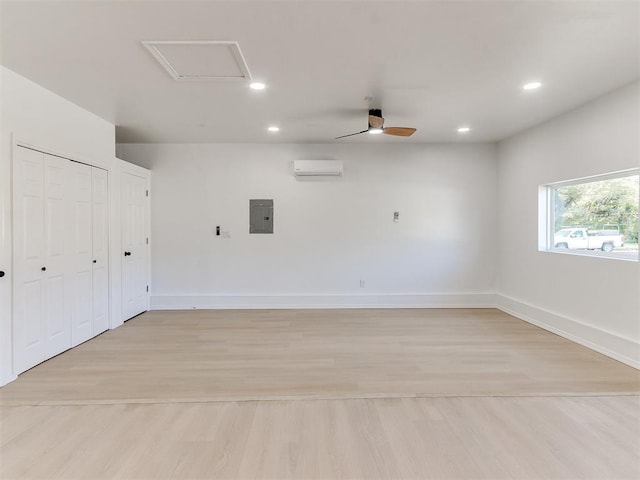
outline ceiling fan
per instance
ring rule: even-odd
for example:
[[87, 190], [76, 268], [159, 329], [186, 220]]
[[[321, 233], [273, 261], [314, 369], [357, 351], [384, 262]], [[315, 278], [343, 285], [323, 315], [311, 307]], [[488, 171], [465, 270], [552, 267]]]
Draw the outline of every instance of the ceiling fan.
[[384, 120], [381, 109], [370, 109], [368, 116], [368, 128], [362, 131], [341, 136], [334, 138], [338, 139], [361, 134], [366, 133], [376, 134], [381, 133], [389, 135], [408, 137], [412, 135], [416, 130], [416, 128], [402, 127], [384, 127]]

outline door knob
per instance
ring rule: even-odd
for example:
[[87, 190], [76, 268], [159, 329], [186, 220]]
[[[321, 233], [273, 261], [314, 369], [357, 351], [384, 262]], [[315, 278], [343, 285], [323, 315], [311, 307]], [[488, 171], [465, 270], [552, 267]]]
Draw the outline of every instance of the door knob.
[[5, 276], [5, 272], [4, 271], [0, 271], [0, 278], [4, 277]]
[[93, 260], [92, 263], [96, 264], [97, 262], [97, 260]]
[[125, 251], [124, 254], [124, 256], [130, 256], [131, 254], [131, 252]]
[[41, 271], [46, 271], [46, 267], [41, 267]]

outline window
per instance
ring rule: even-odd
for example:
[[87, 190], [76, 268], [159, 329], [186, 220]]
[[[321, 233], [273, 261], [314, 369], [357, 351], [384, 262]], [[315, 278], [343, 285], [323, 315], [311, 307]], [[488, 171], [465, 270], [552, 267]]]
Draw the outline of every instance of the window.
[[540, 250], [567, 253], [583, 254], [638, 261], [639, 197], [639, 178], [638, 169], [599, 176], [540, 186], [540, 229], [539, 244]]

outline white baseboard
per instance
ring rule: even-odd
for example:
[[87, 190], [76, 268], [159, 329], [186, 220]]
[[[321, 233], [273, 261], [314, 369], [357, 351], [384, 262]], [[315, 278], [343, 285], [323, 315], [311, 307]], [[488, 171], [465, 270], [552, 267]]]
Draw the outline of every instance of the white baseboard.
[[635, 368], [640, 370], [640, 343], [631, 339], [601, 329], [532, 305], [505, 295], [496, 294], [496, 308], [527, 322], [559, 335], [574, 342], [610, 357]]
[[431, 294], [351, 295], [266, 295], [260, 296], [226, 295], [217, 296], [207, 295], [195, 295], [173, 296], [156, 295], [151, 297], [151, 310], [210, 309], [321, 309], [344, 308], [495, 308], [495, 295], [491, 293], [469, 293], [467, 294]]

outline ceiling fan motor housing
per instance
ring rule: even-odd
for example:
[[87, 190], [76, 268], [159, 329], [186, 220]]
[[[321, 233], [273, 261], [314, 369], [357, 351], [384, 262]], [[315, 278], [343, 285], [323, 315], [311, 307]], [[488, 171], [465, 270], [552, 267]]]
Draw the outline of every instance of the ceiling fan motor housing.
[[375, 134], [376, 133], [380, 133], [383, 128], [384, 120], [382, 116], [382, 112], [381, 109], [370, 109], [368, 119], [368, 127], [369, 131], [376, 130]]

